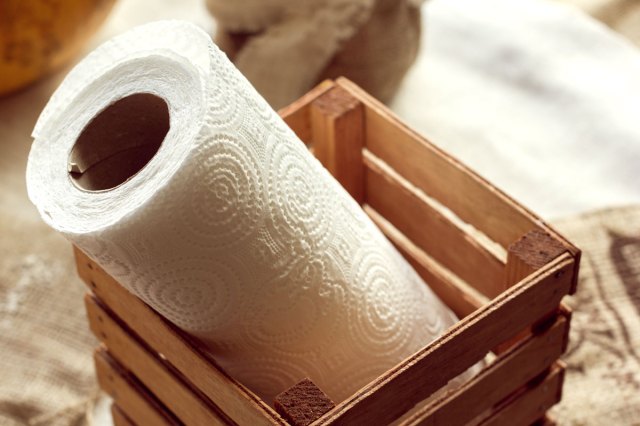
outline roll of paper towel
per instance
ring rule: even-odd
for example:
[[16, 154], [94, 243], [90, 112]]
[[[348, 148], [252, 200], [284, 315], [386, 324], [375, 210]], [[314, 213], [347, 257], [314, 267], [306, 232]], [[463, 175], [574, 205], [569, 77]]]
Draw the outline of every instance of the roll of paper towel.
[[191, 24], [168, 20], [136, 28], [99, 47], [72, 70], [50, 100], [37, 123], [27, 169], [28, 193], [46, 222], [95, 259], [125, 287], [179, 327], [201, 339], [223, 368], [267, 401], [307, 376], [336, 401], [342, 400], [435, 338], [457, 320], [447, 307], [440, 302], [358, 206], [211, 41], [208, 35]]

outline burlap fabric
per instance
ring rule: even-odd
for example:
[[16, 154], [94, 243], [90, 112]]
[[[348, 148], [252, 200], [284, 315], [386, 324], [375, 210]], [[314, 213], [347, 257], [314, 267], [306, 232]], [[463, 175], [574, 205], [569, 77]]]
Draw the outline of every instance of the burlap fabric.
[[568, 367], [562, 403], [552, 411], [560, 425], [640, 425], [640, 207], [629, 207], [602, 211], [556, 222], [557, 228], [583, 251], [578, 292], [566, 302], [574, 309], [571, 327], [570, 344], [564, 359]]
[[82, 425], [86, 418], [85, 414], [98, 388], [93, 377], [92, 350], [96, 343], [87, 328], [83, 305], [83, 285], [77, 277], [69, 244], [59, 235], [45, 225], [27, 198], [24, 180], [26, 160], [31, 141], [29, 133], [45, 103], [62, 76], [58, 75], [38, 84], [35, 89], [15, 94], [0, 101], [0, 425]]
[[83, 307], [84, 286], [76, 276], [70, 246], [63, 238], [47, 228], [43, 223], [23, 219], [19, 213], [9, 214], [0, 208], [0, 233], [2, 240], [0, 244], [0, 425], [82, 425], [86, 423], [97, 388], [93, 374], [92, 351], [96, 344], [88, 330]]

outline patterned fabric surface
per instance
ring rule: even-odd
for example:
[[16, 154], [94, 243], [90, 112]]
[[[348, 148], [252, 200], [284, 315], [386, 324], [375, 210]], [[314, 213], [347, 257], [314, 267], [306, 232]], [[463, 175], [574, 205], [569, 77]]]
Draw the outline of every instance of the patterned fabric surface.
[[567, 301], [574, 311], [572, 320], [569, 349], [564, 359], [568, 367], [562, 403], [552, 411], [561, 425], [640, 425], [640, 207], [605, 210], [557, 222], [555, 226], [583, 251], [578, 292]]

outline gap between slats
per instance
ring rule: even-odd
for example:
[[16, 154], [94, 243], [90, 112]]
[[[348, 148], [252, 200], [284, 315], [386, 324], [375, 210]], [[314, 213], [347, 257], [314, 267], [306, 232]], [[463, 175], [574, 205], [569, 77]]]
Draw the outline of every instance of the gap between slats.
[[364, 205], [363, 209], [412, 266], [439, 298], [461, 319], [488, 303], [490, 299], [462, 280], [456, 275], [435, 260], [409, 239], [369, 205]]
[[169, 410], [152, 396], [138, 381], [112, 358], [104, 346], [99, 346], [94, 353], [94, 360], [97, 379], [102, 389], [112, 397], [133, 422], [139, 425], [156, 425], [177, 426], [183, 424], [171, 414]]
[[365, 105], [365, 120], [366, 148], [394, 168], [402, 170], [405, 177], [418, 186], [427, 194], [447, 206], [465, 222], [472, 225], [505, 248], [519, 237], [532, 229], [540, 228], [541, 221], [534, 215], [481, 177], [410, 128], [394, 114], [386, 109], [383, 105], [347, 79], [339, 78], [335, 83], [348, 91]]
[[147, 348], [129, 331], [124, 328], [112, 314], [106, 310], [94, 296], [88, 294], [84, 297], [91, 330], [107, 347], [110, 353], [127, 369], [134, 372], [137, 378], [166, 406], [186, 425], [196, 425], [200, 424], [223, 425], [231, 423], [211, 402], [206, 400], [187, 383], [182, 378], [178, 377], [167, 368], [166, 363], [157, 357]]
[[445, 424], [449, 426], [465, 425], [516, 391], [524, 383], [531, 381], [549, 367], [564, 352], [570, 320], [561, 313], [550, 328], [540, 334], [531, 336], [508, 352], [498, 358], [472, 379], [441, 399], [422, 409], [404, 422], [401, 426], [423, 426]]
[[[363, 153], [366, 179], [365, 202], [402, 232], [419, 247], [465, 281], [490, 298], [495, 297], [503, 291], [506, 254], [505, 250], [469, 225], [464, 223], [449, 210], [429, 197], [387, 164], [365, 149]], [[421, 217], [420, 221], [416, 222], [415, 217]]]
[[[546, 267], [534, 273], [496, 298], [490, 305], [485, 306], [457, 323], [440, 337], [365, 387], [317, 421], [313, 425], [324, 425], [367, 424], [373, 422], [389, 422], [396, 419], [485, 356], [492, 348], [558, 307], [563, 296], [568, 293], [571, 286], [574, 259], [568, 254], [564, 254], [553, 261]], [[503, 318], [512, 318], [509, 322], [500, 321]]]
[[239, 424], [271, 425], [287, 423], [267, 404], [228, 375], [216, 365], [212, 358], [203, 353], [194, 343], [139, 299], [125, 289], [111, 277], [95, 262], [79, 249], [75, 248], [76, 261], [79, 275], [106, 306], [112, 311], [151, 347], [156, 352], [161, 354], [196, 387], [233, 420]]
[[480, 426], [499, 426], [520, 424], [522, 425], [531, 424], [537, 420], [544, 417], [546, 411], [561, 400], [563, 386], [566, 368], [561, 361], [557, 361], [550, 369], [549, 373], [539, 381], [531, 384], [521, 390], [521, 392], [497, 407], [489, 417], [480, 423]]

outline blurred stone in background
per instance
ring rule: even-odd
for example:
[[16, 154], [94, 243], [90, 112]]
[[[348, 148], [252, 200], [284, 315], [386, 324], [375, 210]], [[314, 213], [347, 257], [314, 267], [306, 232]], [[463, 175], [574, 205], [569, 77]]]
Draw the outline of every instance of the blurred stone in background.
[[322, 80], [342, 76], [349, 78], [375, 97], [385, 102], [390, 101], [418, 54], [421, 28], [420, 6], [423, 0], [238, 0], [207, 0], [207, 5], [217, 24], [216, 42], [228, 55], [239, 69], [274, 108], [281, 108], [304, 94]]

